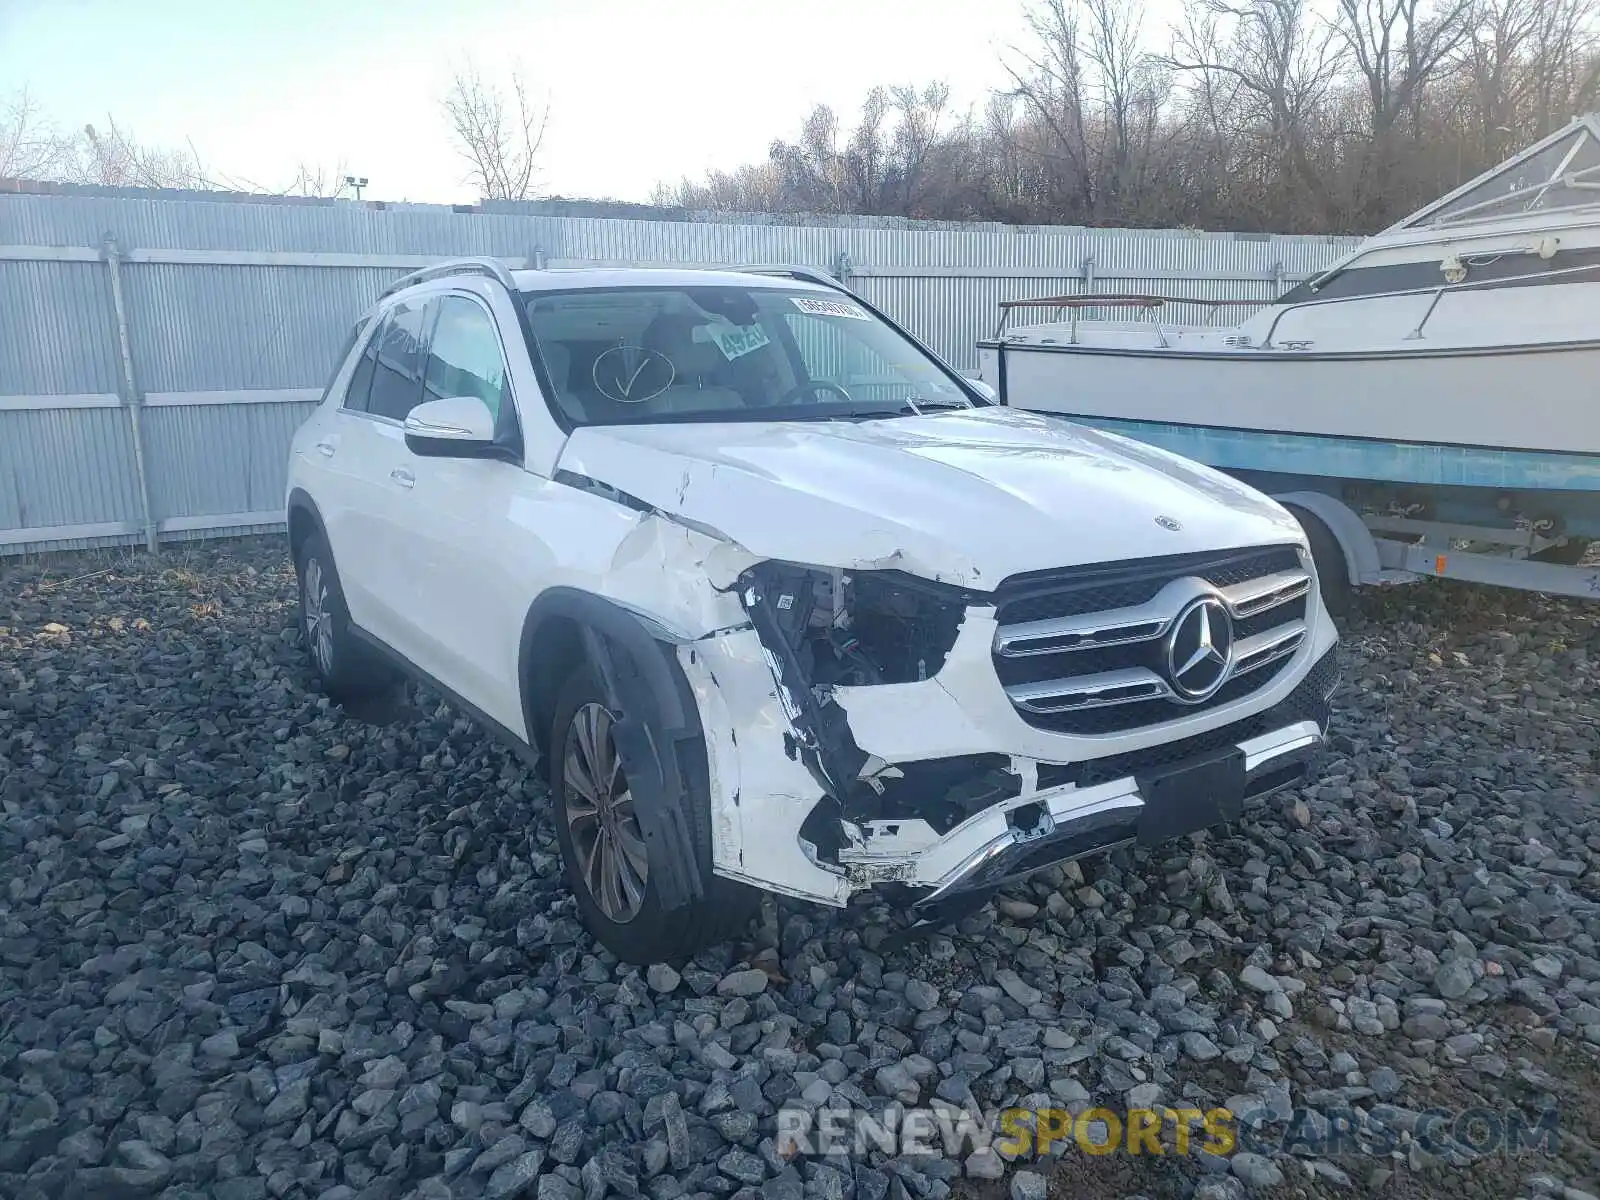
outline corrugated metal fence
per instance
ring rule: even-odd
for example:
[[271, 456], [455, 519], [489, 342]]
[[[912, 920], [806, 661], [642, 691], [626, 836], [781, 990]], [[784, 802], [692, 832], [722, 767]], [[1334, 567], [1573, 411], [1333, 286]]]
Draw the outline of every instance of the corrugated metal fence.
[[976, 368], [974, 341], [993, 327], [1000, 299], [1088, 291], [1174, 291], [1201, 297], [1269, 299], [1347, 250], [1352, 239], [923, 223], [857, 217], [794, 225], [771, 217], [716, 218], [674, 212], [637, 220], [600, 205], [493, 205], [465, 212], [440, 206], [267, 202], [242, 198], [90, 192], [0, 195], [0, 553], [162, 540], [269, 528], [281, 522], [286, 447], [293, 431], [315, 403], [351, 320], [393, 277], [441, 257], [468, 254], [499, 256], [514, 266], [803, 264], [833, 271], [964, 370]]

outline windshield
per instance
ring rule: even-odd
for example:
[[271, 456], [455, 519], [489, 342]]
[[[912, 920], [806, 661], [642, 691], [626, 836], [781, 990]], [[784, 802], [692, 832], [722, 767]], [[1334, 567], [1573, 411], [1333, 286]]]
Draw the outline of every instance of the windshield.
[[554, 386], [558, 407], [575, 426], [690, 420], [729, 421], [861, 418], [969, 406], [973, 403], [959, 381], [896, 330], [844, 294], [734, 286], [672, 286], [535, 293], [527, 302], [532, 331]]

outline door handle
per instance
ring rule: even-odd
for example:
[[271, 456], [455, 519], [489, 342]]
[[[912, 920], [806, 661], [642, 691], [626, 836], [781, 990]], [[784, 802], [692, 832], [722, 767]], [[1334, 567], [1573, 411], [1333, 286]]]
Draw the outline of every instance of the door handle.
[[391, 473], [391, 479], [401, 487], [407, 489], [414, 487], [415, 479], [414, 474], [408, 468], [400, 467], [394, 469]]
[[336, 451], [336, 447], [334, 443], [327, 441], [322, 441], [315, 444], [316, 449], [323, 457], [332, 457]]

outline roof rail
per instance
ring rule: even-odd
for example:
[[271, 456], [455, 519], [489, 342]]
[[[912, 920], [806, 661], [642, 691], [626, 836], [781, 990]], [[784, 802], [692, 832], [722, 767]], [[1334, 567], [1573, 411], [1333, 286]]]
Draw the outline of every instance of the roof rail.
[[487, 257], [463, 257], [440, 261], [407, 274], [392, 282], [381, 294], [380, 298], [390, 295], [404, 288], [430, 280], [461, 274], [479, 274], [493, 278], [508, 290], [514, 293], [518, 290], [512, 275], [501, 260]]
[[851, 291], [843, 282], [821, 269], [803, 265], [781, 264], [753, 264], [751, 265], [737, 265], [729, 269], [737, 272], [789, 277], [846, 292]]

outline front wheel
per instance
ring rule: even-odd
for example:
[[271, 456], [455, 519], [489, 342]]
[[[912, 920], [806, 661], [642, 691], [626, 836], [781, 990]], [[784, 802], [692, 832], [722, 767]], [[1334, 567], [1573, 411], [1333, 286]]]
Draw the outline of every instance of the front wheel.
[[[575, 896], [584, 925], [601, 944], [626, 963], [645, 964], [678, 960], [736, 934], [749, 920], [755, 908], [755, 892], [707, 874], [704, 895], [672, 910], [662, 905], [649, 849], [638, 814], [638, 803], [613, 737], [616, 718], [592, 669], [584, 664], [569, 677], [556, 702], [549, 742], [549, 784], [554, 802], [552, 811], [568, 884]], [[695, 796], [693, 803], [709, 804], [709, 797]]]

